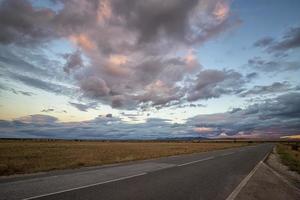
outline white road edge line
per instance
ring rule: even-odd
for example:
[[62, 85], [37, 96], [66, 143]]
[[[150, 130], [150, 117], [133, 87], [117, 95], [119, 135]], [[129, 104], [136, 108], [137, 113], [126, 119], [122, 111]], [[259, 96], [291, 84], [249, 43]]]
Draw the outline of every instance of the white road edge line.
[[202, 159], [194, 161], [192, 161], [190, 162], [177, 165], [179, 167], [192, 164], [199, 162], [200, 162], [213, 159], [215, 158], [215, 156], [212, 156]]
[[31, 197], [25, 198], [21, 200], [27, 200], [36, 199], [42, 197], [53, 195], [66, 192], [76, 190], [90, 187], [104, 184], [114, 182], [123, 180], [132, 178], [140, 176], [147, 174], [148, 173], [139, 173], [141, 174], [132, 175], [110, 180], [87, 185], [73, 188], [59, 191], [45, 194]]
[[234, 200], [243, 188], [248, 182], [253, 175], [256, 171], [266, 158], [269, 154], [270, 153], [267, 153], [264, 158], [260, 161], [259, 162], [252, 170], [240, 183], [232, 192], [226, 199], [227, 200]]

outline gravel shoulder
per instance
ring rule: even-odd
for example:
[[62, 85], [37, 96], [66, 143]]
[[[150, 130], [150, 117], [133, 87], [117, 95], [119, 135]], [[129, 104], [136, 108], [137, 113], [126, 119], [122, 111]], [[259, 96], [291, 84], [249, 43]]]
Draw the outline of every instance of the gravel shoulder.
[[300, 176], [295, 172], [290, 171], [287, 166], [281, 164], [275, 148], [265, 161], [260, 163], [258, 168], [251, 178], [247, 183], [242, 189], [235, 199], [238, 200], [251, 200], [255, 199], [260, 200], [270, 200], [268, 199], [277, 200], [296, 200], [300, 199], [300, 188], [299, 190], [300, 182]]

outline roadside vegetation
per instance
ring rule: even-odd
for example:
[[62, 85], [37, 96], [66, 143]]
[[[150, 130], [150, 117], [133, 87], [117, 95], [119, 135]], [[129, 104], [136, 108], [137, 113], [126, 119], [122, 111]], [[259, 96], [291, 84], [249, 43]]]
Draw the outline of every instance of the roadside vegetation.
[[241, 146], [249, 144], [246, 142], [202, 142], [198, 143], [196, 142], [117, 142], [83, 141], [60, 141], [16, 140], [0, 140], [0, 176], [7, 175], [29, 173], [61, 169], [76, 168], [86, 166], [92, 166], [122, 162], [127, 161], [148, 159], [167, 156], [209, 151]]
[[294, 143], [282, 144], [278, 144], [277, 147], [277, 153], [278, 153], [283, 164], [284, 164], [289, 167], [290, 170], [295, 171], [299, 174], [300, 174], [300, 144], [295, 142]]

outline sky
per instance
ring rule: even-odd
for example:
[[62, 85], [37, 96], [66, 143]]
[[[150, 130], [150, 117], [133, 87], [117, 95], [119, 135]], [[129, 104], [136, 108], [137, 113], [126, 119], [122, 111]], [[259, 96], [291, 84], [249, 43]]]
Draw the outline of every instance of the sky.
[[275, 138], [300, 134], [300, 4], [299, 0], [253, 0], [249, 1], [237, 0], [147, 0], [143, 1], [135, 0], [0, 0], [0, 138], [49, 138], [72, 139], [148, 139], [186, 137], [227, 138]]

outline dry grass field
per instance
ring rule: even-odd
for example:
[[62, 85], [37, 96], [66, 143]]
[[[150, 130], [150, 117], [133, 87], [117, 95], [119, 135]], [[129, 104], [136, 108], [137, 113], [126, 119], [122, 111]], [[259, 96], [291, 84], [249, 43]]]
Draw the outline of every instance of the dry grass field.
[[277, 152], [279, 155], [283, 164], [287, 165], [290, 169], [290, 170], [295, 171], [299, 174], [300, 174], [300, 146], [298, 143], [298, 147], [297, 149], [293, 149], [293, 146], [296, 146], [296, 143], [293, 143], [289, 144], [278, 144], [277, 147]]
[[0, 140], [0, 175], [7, 175], [38, 172], [61, 169], [74, 168], [107, 164], [127, 161], [147, 159], [180, 154], [184, 154], [222, 149], [247, 145], [247, 143], [219, 142], [196, 143], [188, 142], [108, 142], [86, 141], [58, 141], [10, 140]]

